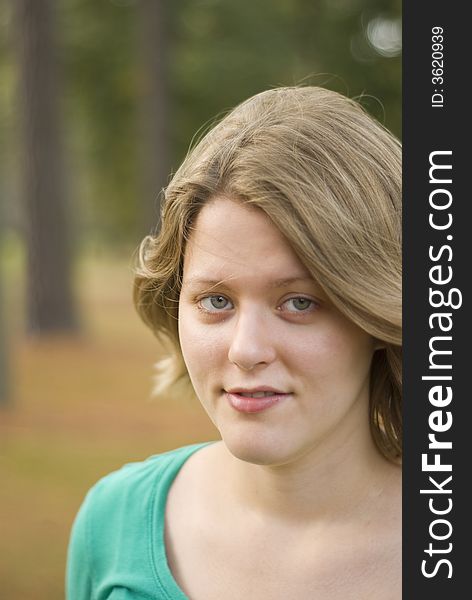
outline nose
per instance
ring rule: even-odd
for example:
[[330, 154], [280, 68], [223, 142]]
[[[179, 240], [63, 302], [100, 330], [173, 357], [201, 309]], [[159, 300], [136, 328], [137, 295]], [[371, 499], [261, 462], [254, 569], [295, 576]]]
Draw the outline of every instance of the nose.
[[268, 321], [258, 310], [246, 311], [241, 311], [236, 321], [232, 332], [228, 354], [229, 361], [243, 370], [249, 371], [258, 365], [267, 365], [273, 362], [276, 356], [276, 352], [274, 334], [274, 330]]

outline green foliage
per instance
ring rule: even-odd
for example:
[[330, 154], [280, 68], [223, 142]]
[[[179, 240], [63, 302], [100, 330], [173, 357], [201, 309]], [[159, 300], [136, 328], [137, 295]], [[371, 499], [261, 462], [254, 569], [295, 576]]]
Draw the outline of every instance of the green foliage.
[[136, 216], [139, 211], [136, 153], [136, 102], [137, 96], [136, 73], [139, 68], [137, 63], [135, 25], [137, 8], [131, 3], [122, 3], [99, 0], [66, 0], [60, 4], [61, 11], [58, 15], [61, 47], [59, 52], [66, 91], [67, 134], [75, 158], [71, 180], [76, 191], [74, 195], [82, 206], [78, 213], [83, 234], [104, 239], [107, 243], [120, 243], [135, 233]]
[[[323, 85], [351, 96], [363, 95], [363, 105], [399, 136], [401, 131], [401, 54], [380, 43], [396, 27], [397, 37], [401, 7], [399, 0], [175, 0], [165, 2], [167, 11], [166, 36], [168, 81], [166, 85], [170, 108], [168, 117], [173, 170], [182, 159], [194, 134], [214, 117], [255, 93], [272, 86], [305, 83]], [[141, 204], [139, 101], [148, 76], [141, 61], [139, 18], [139, 0], [57, 0], [59, 54], [65, 87], [66, 131], [72, 167], [71, 172], [75, 211], [82, 234], [115, 243], [138, 239]], [[367, 33], [375, 30], [380, 45], [376, 47]], [[7, 72], [4, 61], [0, 61], [3, 73]]]
[[326, 0], [315, 2], [311, 0], [244, 0], [237, 3], [220, 0], [181, 0], [174, 25], [177, 34], [173, 42], [173, 96], [176, 101], [176, 120], [180, 127], [175, 129], [174, 140], [177, 156], [181, 156], [189, 138], [189, 134], [216, 114], [255, 93], [269, 87], [302, 83], [321, 84], [351, 96], [367, 94], [379, 99], [385, 110], [374, 99], [366, 106], [388, 127], [399, 134], [401, 127], [400, 115], [401, 93], [401, 60], [399, 56], [392, 58], [382, 57], [368, 42], [365, 33], [368, 23], [376, 17], [399, 18], [400, 3], [396, 1]]

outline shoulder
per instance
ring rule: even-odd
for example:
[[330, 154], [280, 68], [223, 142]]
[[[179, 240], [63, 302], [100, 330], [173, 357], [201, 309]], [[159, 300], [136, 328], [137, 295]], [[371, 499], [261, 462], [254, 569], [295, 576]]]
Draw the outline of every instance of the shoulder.
[[126, 464], [122, 467], [100, 479], [88, 492], [83, 507], [85, 511], [93, 514], [100, 513], [108, 516], [107, 521], [113, 516], [118, 517], [123, 517], [122, 507], [127, 507], [126, 514], [127, 519], [135, 512], [140, 513], [155, 494], [161, 492], [165, 492], [186, 460], [204, 444], [194, 444], [149, 457], [145, 460]]
[[[104, 582], [113, 580], [115, 575], [133, 581], [136, 573], [149, 573], [145, 578], [150, 578], [148, 557], [150, 532], [156, 520], [163, 515], [169, 488], [181, 467], [192, 454], [206, 444], [195, 444], [150, 457], [144, 461], [127, 464], [99, 480], [89, 491], [77, 515], [72, 529], [68, 557], [68, 590], [88, 589], [100, 589]], [[88, 598], [88, 591], [82, 595], [69, 592], [67, 598]]]

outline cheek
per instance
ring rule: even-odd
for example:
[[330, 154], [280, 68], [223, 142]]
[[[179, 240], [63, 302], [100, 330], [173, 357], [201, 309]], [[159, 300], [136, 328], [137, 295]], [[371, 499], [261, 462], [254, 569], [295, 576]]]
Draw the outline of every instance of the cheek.
[[196, 388], [201, 386], [213, 371], [215, 367], [221, 363], [225, 355], [223, 345], [222, 336], [218, 335], [216, 331], [210, 331], [200, 323], [190, 314], [183, 309], [179, 317], [179, 336], [182, 353], [188, 372], [193, 383]]
[[372, 354], [372, 344], [368, 336], [339, 328], [335, 328], [309, 335], [300, 335], [285, 345], [285, 355], [293, 369], [301, 370], [306, 374], [308, 379], [316, 382], [317, 386], [325, 384], [337, 388], [337, 382], [341, 385], [353, 380], [363, 381], [369, 372]]
[[349, 396], [353, 393], [355, 397], [365, 385], [369, 375], [373, 351], [371, 342], [369, 337], [363, 334], [359, 335], [346, 336], [343, 335], [334, 340], [333, 355], [333, 365], [337, 365], [333, 374], [333, 378], [337, 383], [336, 387], [339, 391], [343, 390], [345, 394]]

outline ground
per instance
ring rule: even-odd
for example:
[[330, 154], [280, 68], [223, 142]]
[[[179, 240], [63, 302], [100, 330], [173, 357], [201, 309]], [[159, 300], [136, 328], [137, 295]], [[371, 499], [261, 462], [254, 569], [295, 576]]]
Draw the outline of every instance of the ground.
[[77, 290], [80, 298], [83, 332], [78, 338], [61, 337], [39, 340], [24, 335], [21, 276], [17, 275], [15, 266], [6, 268], [10, 360], [12, 385], [11, 406], [0, 410], [0, 468], [1, 476], [0, 511], [0, 596], [6, 600], [60, 600], [64, 598], [64, 575], [67, 545], [71, 524], [86, 491], [98, 478], [126, 463], [188, 443], [218, 438], [204, 411], [197, 403], [184, 398], [180, 400], [151, 398], [153, 366], [160, 354], [159, 345], [134, 312], [131, 299], [131, 260], [89, 253], [78, 268]]

